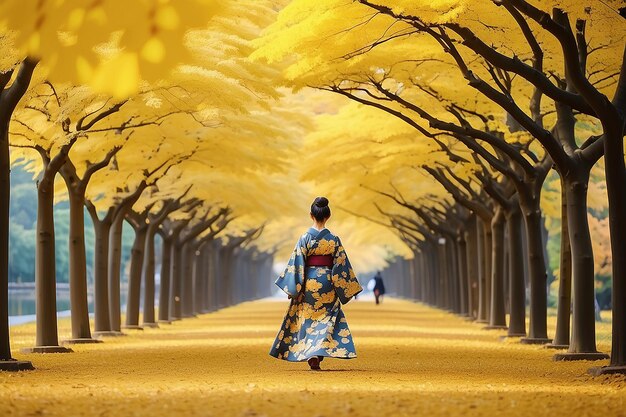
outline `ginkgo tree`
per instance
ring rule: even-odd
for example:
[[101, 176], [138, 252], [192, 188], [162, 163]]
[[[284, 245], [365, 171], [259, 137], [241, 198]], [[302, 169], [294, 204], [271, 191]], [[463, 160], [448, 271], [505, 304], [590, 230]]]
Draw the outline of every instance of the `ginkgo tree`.
[[[285, 149], [276, 138], [281, 135], [263, 125], [262, 118], [269, 116], [269, 107], [262, 102], [279, 96], [267, 77], [277, 73], [274, 69], [257, 66], [245, 58], [251, 49], [247, 42], [260, 30], [258, 25], [271, 16], [269, 3], [231, 4], [204, 1], [175, 5], [168, 2], [144, 1], [136, 3], [122, 18], [116, 13], [122, 5], [117, 2], [86, 5], [65, 1], [60, 8], [51, 2], [39, 2], [26, 15], [18, 7], [18, 2], [5, 2], [2, 6], [2, 39], [15, 58], [12, 62], [24, 61], [10, 88], [11, 98], [3, 107], [7, 127], [19, 97], [25, 94], [35, 65], [40, 62], [37, 84], [46, 81], [31, 92], [36, 105], [24, 104], [17, 122], [16, 137], [45, 144], [46, 158], [53, 160], [52, 152], [64, 155], [56, 160], [45, 184], [49, 193], [53, 189], [55, 173], [61, 169], [71, 201], [76, 201], [73, 217], [78, 216], [79, 203], [84, 197], [97, 227], [103, 226], [97, 216], [100, 206], [108, 210], [102, 220], [109, 224], [109, 256], [108, 275], [119, 273], [119, 245], [115, 245], [122, 220], [149, 185], [147, 176], [132, 178], [132, 169], [139, 173], [136, 157], [142, 153], [147, 159], [143, 172], [162, 176], [166, 165], [160, 162], [175, 159], [188, 147], [180, 145], [187, 139], [194, 149], [187, 156], [237, 159], [241, 152], [229, 153], [235, 149], [215, 145], [221, 140], [262, 139], [260, 132], [274, 136], [275, 149]], [[280, 166], [284, 160], [262, 161], [256, 152], [247, 152], [248, 160], [237, 160], [248, 164], [250, 176], [272, 175], [263, 168]], [[188, 115], [188, 120], [175, 119], [171, 124], [129, 139], [139, 127], [156, 126], [174, 113]], [[107, 183], [121, 189], [118, 197], [102, 198]], [[78, 326], [81, 340], [89, 337], [88, 321], [83, 318]], [[212, 167], [211, 162], [195, 159], [201, 173]], [[84, 274], [80, 273], [81, 279], [72, 285], [72, 293], [84, 295], [80, 285]], [[8, 331], [2, 333], [8, 347], [2, 358], [9, 360]], [[146, 147], [146, 141], [151, 136], [164, 139]], [[93, 175], [95, 184], [104, 179], [94, 191], [87, 185]], [[288, 111], [274, 113], [278, 118], [291, 116]], [[12, 73], [8, 71], [3, 87], [10, 83]], [[116, 279], [108, 279], [108, 285], [115, 290]], [[27, 113], [34, 113], [40, 120], [28, 119]], [[180, 188], [169, 196], [175, 198], [181, 195]], [[57, 334], [53, 326], [45, 326], [48, 332]], [[8, 173], [8, 151], [5, 165], [2, 172]], [[94, 150], [102, 157], [94, 163]], [[31, 165], [33, 172], [41, 168], [40, 164]], [[73, 314], [80, 306], [72, 301]], [[109, 296], [117, 294], [119, 304], [119, 291], [109, 291]], [[83, 271], [80, 261], [72, 265]], [[3, 143], [3, 149], [8, 150], [8, 138]], [[62, 188], [56, 187], [60, 196], [65, 194]], [[116, 302], [109, 297], [109, 303], [115, 307]], [[194, 26], [205, 28], [190, 32]], [[81, 147], [80, 137], [88, 143]], [[17, 151], [15, 159], [25, 156]], [[7, 68], [12, 68], [11, 60], [7, 60]], [[206, 147], [197, 146], [204, 139]], [[288, 126], [278, 120], [277, 126]], [[96, 174], [96, 166], [104, 175]], [[171, 139], [180, 136], [177, 144]], [[98, 279], [100, 292], [103, 280]], [[56, 102], [58, 109], [50, 110]], [[121, 165], [127, 174], [119, 171]]]
[[172, 68], [180, 63], [177, 53], [190, 24], [203, 25], [218, 9], [216, 2], [206, 1], [187, 3], [182, 7], [168, 2], [144, 1], [133, 3], [132, 12], [119, 14], [120, 7], [128, 8], [126, 3], [110, 1], [88, 5], [80, 2], [69, 1], [60, 3], [47, 1], [28, 4], [29, 11], [24, 10], [23, 2], [7, 1], [0, 4], [0, 28], [3, 50], [9, 52], [3, 60], [0, 107], [0, 155], [0, 169], [2, 196], [0, 239], [0, 271], [2, 327], [0, 331], [2, 342], [1, 358], [5, 367], [14, 368], [23, 365], [11, 360], [6, 313], [8, 257], [9, 147], [8, 130], [13, 111], [27, 90], [37, 63], [41, 61], [51, 80], [90, 84], [96, 91], [110, 93], [122, 99], [137, 90], [142, 79], [157, 79], [169, 73]]
[[[482, 108], [472, 103], [477, 95], [469, 92], [463, 102], [458, 99], [458, 89], [454, 74], [445, 73], [453, 63], [441, 54], [437, 55], [437, 44], [420, 41], [416, 46], [425, 56], [414, 59], [405, 58], [407, 53], [414, 54], [414, 47], [408, 52], [407, 43], [399, 40], [387, 43], [378, 50], [373, 42], [371, 51], [365, 45], [362, 50], [355, 47], [353, 42], [344, 39], [341, 45], [348, 51], [343, 55], [335, 50], [329, 53], [340, 55], [338, 77], [322, 87], [347, 96], [356, 101], [386, 110], [413, 126], [419, 134], [432, 136], [411, 114], [407, 115], [405, 107], [436, 129], [447, 131], [479, 153], [512, 179], [519, 192], [523, 192], [529, 244], [532, 288], [530, 337], [524, 340], [531, 342], [547, 342], [545, 278], [545, 263], [543, 259], [539, 206], [541, 185], [551, 163], [540, 155], [535, 166], [522, 155], [526, 147], [523, 143], [519, 150], [500, 138], [501, 133], [509, 130], [511, 126], [488, 117], [479, 118], [481, 112], [495, 113], [497, 106], [486, 100], [481, 100]], [[498, 162], [498, 158], [482, 145], [494, 146], [522, 170], [520, 174], [508, 166], [508, 161]], [[370, 23], [383, 32], [387, 26], [385, 21], [371, 19]], [[486, 274], [491, 275], [491, 262], [487, 261]], [[475, 120], [485, 128], [476, 128], [471, 125]], [[401, 30], [402, 36], [408, 36], [413, 32]], [[521, 141], [513, 135], [511, 141], [515, 144]], [[274, 49], [274, 45], [266, 48], [270, 55]], [[311, 73], [297, 79], [298, 84]], [[505, 86], [509, 95], [512, 86]], [[292, 66], [293, 70], [299, 69], [299, 64]], [[390, 34], [392, 41], [398, 36]], [[319, 76], [317, 71], [312, 77]], [[393, 57], [389, 63], [389, 56]]]
[[[596, 352], [593, 307], [593, 266], [586, 210], [586, 186], [590, 169], [606, 147], [606, 125], [614, 126], [612, 143], [621, 143], [619, 111], [599, 112], [599, 105], [620, 107], [623, 76], [618, 83], [624, 44], [613, 39], [623, 39], [623, 18], [606, 3], [581, 6], [578, 2], [559, 3], [552, 16], [524, 1], [472, 2], [457, 1], [380, 4], [376, 2], [328, 2], [321, 6], [305, 1], [295, 1], [283, 9], [276, 24], [270, 27], [257, 56], [274, 61], [298, 52], [285, 73], [295, 87], [314, 86], [325, 88], [386, 111], [410, 123], [422, 119], [433, 128], [458, 134], [474, 133], [471, 122], [461, 120], [457, 130], [455, 118], [434, 116], [424, 98], [426, 83], [438, 92], [446, 89], [454, 94], [442, 96], [464, 109], [469, 101], [480, 102], [479, 113], [474, 108], [472, 116], [500, 114], [505, 111], [509, 122], [502, 132], [524, 130], [539, 142], [562, 175], [567, 195], [568, 219], [574, 263], [574, 329], [569, 353], [557, 355], [558, 359], [601, 358], [606, 356]], [[529, 247], [533, 300], [531, 311], [531, 338], [548, 341], [545, 329], [545, 262], [537, 262], [542, 256], [537, 211], [539, 195], [533, 197], [535, 208], [525, 212], [528, 227], [531, 216], [537, 218], [527, 230], [531, 243]], [[590, 135], [582, 145], [576, 144], [574, 112], [600, 120], [604, 128], [603, 136]], [[615, 326], [613, 364], [619, 366], [621, 331]], [[623, 151], [614, 149], [613, 155], [616, 176], [623, 172]], [[509, 152], [506, 156], [527, 168], [531, 163], [523, 153]], [[574, 33], [565, 11], [571, 11], [578, 19]], [[473, 91], [467, 98], [458, 91], [464, 83]], [[507, 32], [507, 40], [496, 42], [494, 32]], [[494, 146], [482, 132], [474, 138]], [[320, 40], [333, 43], [333, 48], [319, 48]], [[622, 278], [618, 267], [613, 278], [619, 282]], [[616, 90], [612, 104], [605, 97]], [[612, 236], [619, 236], [616, 219]], [[613, 244], [614, 256], [619, 252], [619, 244]], [[525, 178], [536, 174], [526, 168]], [[546, 108], [552, 119], [544, 121]], [[621, 204], [614, 193], [614, 207]]]

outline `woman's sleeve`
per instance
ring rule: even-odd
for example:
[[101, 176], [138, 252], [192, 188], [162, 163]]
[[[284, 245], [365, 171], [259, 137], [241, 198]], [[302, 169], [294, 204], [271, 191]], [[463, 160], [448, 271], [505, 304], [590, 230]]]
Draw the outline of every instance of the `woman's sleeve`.
[[335, 291], [342, 304], [348, 303], [352, 298], [363, 290], [352, 268], [344, 248], [343, 247], [339, 238], [337, 238], [337, 243], [335, 251], [332, 272], [332, 282], [335, 288]]
[[286, 269], [278, 278], [274, 283], [290, 297], [295, 297], [300, 291], [304, 282], [305, 262], [305, 256], [304, 254], [306, 249], [303, 237], [301, 237], [297, 243], [288, 262]]

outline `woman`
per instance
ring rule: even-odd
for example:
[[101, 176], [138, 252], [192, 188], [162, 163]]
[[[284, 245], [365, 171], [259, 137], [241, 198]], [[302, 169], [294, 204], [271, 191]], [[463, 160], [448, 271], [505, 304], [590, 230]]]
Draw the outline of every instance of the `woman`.
[[280, 359], [291, 361], [307, 361], [311, 369], [319, 370], [321, 361], [325, 357], [348, 359], [357, 357], [349, 328], [341, 307], [362, 290], [352, 268], [339, 238], [324, 227], [331, 214], [327, 198], [319, 197], [313, 201], [310, 214], [314, 224], [298, 241], [285, 270], [275, 283], [291, 298], [290, 306], [282, 326], [270, 351], [270, 355]]
[[382, 303], [382, 297], [385, 293], [385, 288], [382, 277], [382, 276], [379, 270], [374, 278], [375, 281], [375, 285], [373, 290], [375, 297], [375, 301], [377, 305], [381, 303]]

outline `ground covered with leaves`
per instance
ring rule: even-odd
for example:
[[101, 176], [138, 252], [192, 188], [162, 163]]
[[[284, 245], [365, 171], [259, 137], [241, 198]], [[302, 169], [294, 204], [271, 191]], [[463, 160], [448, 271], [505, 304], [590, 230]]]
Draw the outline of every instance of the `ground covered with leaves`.
[[[268, 352], [287, 307], [288, 302], [271, 300], [246, 303], [210, 314], [143, 331], [128, 331], [127, 337], [107, 338], [103, 344], [75, 346], [73, 354], [14, 355], [34, 361], [37, 371], [17, 373], [0, 373], [0, 416], [287, 416], [493, 416], [497, 415], [542, 416], [626, 416], [626, 380], [620, 376], [594, 378], [585, 374], [591, 362], [557, 363], [550, 361], [554, 351], [498, 339], [506, 332], [481, 330], [481, 326], [450, 314], [406, 301], [387, 299], [380, 307], [368, 300], [357, 300], [344, 307], [355, 341], [358, 358], [353, 360], [324, 360], [321, 372], [309, 371], [306, 363], [289, 363], [271, 358]], [[13, 327], [14, 349], [30, 346], [34, 341], [34, 324]], [[608, 331], [608, 323], [599, 325], [600, 349], [607, 351], [609, 347], [603, 335]], [[60, 321], [60, 335], [69, 335], [69, 320]]]

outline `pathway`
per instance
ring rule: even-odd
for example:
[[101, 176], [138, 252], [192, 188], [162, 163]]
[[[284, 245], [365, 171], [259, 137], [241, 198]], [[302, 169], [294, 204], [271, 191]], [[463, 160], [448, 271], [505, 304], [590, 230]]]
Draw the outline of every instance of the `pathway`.
[[[366, 299], [353, 302], [344, 308], [355, 340], [359, 357], [353, 361], [324, 360], [322, 372], [309, 371], [305, 363], [288, 363], [272, 358], [267, 354], [287, 306], [287, 301], [266, 300], [247, 303], [156, 329], [129, 332], [129, 336], [110, 339], [100, 345], [76, 346], [73, 354], [29, 356], [37, 367], [37, 371], [22, 373], [0, 373], [0, 416], [319, 416], [483, 416], [516, 415], [529, 417], [550, 416], [626, 416], [626, 380], [621, 377], [592, 378], [584, 374], [590, 363], [553, 363], [550, 359], [553, 352], [536, 347], [497, 341], [502, 332], [481, 330], [480, 326], [447, 313], [406, 301], [388, 299], [379, 307]], [[13, 327], [14, 349], [27, 346], [34, 340], [34, 324]], [[67, 318], [60, 321], [60, 332], [69, 332]]]

